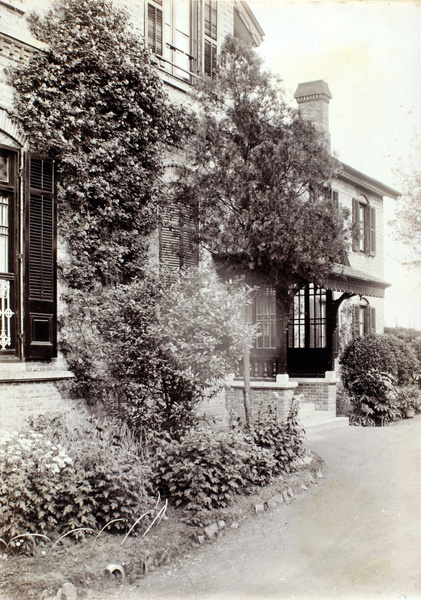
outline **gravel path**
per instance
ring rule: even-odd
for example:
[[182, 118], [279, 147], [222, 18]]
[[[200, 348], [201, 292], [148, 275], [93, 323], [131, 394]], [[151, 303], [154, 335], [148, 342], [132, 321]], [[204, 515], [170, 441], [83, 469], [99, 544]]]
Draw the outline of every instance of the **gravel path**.
[[304, 600], [322, 599], [368, 599], [415, 600], [421, 598], [421, 416], [384, 428], [344, 428], [308, 433], [308, 446], [326, 460], [326, 477], [288, 505], [283, 505], [250, 519], [237, 530], [229, 531], [215, 543], [204, 546], [173, 564], [149, 574], [138, 587], [125, 587], [94, 599], [142, 600], [146, 598], [194, 599], [217, 598], [270, 598]]

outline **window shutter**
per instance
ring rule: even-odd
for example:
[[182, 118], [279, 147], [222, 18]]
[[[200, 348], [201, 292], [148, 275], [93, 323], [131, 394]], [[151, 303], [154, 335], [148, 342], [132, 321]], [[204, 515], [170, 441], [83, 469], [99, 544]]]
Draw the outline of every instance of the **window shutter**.
[[197, 266], [199, 261], [198, 252], [198, 248], [196, 240], [197, 230], [197, 223], [191, 208], [186, 207], [183, 211], [183, 215], [181, 218], [182, 241], [181, 254], [181, 267], [187, 268]]
[[205, 34], [215, 40], [217, 39], [217, 0], [205, 0], [204, 11], [204, 28]]
[[178, 269], [180, 265], [181, 232], [179, 210], [176, 205], [170, 205], [165, 211], [160, 228], [160, 262], [164, 267]]
[[51, 161], [46, 161], [32, 155], [27, 155], [25, 185], [25, 273], [24, 286], [25, 320], [24, 324], [25, 340], [25, 356], [30, 359], [50, 358], [56, 356], [57, 351], [56, 334], [56, 305], [57, 301], [56, 284], [56, 211], [55, 184], [55, 167]]
[[370, 207], [371, 206], [367, 205], [364, 212], [365, 217], [364, 224], [364, 250], [367, 255], [371, 254], [370, 253]]
[[354, 251], [359, 252], [359, 203], [357, 199], [353, 199], [352, 204], [352, 214], [353, 230], [353, 234], [352, 238], [353, 238], [352, 246]]
[[215, 72], [216, 66], [217, 46], [205, 40], [204, 45], [204, 71], [207, 76], [212, 77]]
[[370, 231], [369, 248], [369, 252], [370, 256], [375, 256], [376, 254], [376, 212], [375, 208], [371, 207], [370, 208], [370, 216], [369, 221]]
[[352, 321], [352, 333], [354, 337], [359, 337], [360, 333], [359, 327], [360, 323], [360, 312], [359, 314], [360, 309], [359, 306], [355, 305], [353, 306]]
[[162, 222], [160, 230], [160, 261], [163, 266], [174, 269], [187, 268], [198, 265], [198, 249], [196, 241], [196, 222], [193, 215], [192, 210], [185, 207], [182, 213], [178, 205], [173, 204], [167, 209]]
[[163, 52], [163, 15], [162, 11], [151, 4], [148, 4], [148, 45], [152, 50], [155, 53], [162, 56]]
[[376, 334], [376, 311], [374, 307], [369, 307], [369, 332], [374, 334], [375, 332]]

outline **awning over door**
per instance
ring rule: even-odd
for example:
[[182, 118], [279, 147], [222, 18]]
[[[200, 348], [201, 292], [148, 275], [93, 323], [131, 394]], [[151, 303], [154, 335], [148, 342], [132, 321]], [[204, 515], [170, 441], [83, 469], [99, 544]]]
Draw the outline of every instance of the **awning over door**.
[[349, 266], [336, 264], [332, 269], [331, 275], [322, 283], [326, 289], [358, 295], [384, 298], [384, 290], [392, 285], [388, 283]]

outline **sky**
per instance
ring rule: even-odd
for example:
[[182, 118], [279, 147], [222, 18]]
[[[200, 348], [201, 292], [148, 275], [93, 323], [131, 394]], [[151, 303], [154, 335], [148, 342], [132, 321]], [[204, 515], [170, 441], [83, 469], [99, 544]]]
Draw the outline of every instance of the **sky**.
[[[398, 190], [401, 174], [421, 166], [421, 2], [387, 1], [382, 0], [357, 2], [329, 0], [314, 2], [306, 0], [249, 0], [248, 3], [265, 33], [265, 40], [259, 50], [270, 70], [281, 77], [286, 99], [295, 106], [293, 95], [299, 82], [324, 79], [328, 84], [333, 97], [329, 106], [329, 115], [332, 149], [339, 159], [366, 174]], [[387, 223], [393, 216], [394, 201], [385, 199], [385, 266], [384, 279], [393, 285], [386, 291], [385, 308], [385, 325], [421, 328], [421, 270], [410, 270], [401, 264], [404, 249], [395, 240]], [[420, 147], [417, 155], [416, 146], [417, 142]]]

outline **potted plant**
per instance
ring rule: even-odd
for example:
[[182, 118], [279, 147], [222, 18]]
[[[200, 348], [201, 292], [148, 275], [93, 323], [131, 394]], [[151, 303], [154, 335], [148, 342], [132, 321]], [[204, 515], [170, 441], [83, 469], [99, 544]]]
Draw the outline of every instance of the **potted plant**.
[[399, 405], [401, 410], [405, 415], [406, 418], [413, 418], [415, 414], [421, 407], [421, 393], [417, 386], [412, 385], [408, 385], [403, 387], [399, 392]]

